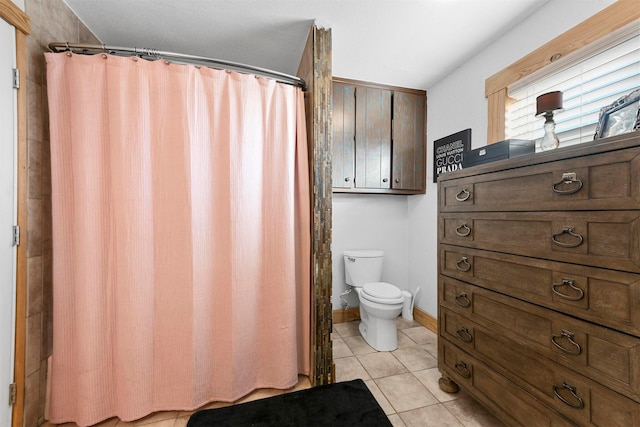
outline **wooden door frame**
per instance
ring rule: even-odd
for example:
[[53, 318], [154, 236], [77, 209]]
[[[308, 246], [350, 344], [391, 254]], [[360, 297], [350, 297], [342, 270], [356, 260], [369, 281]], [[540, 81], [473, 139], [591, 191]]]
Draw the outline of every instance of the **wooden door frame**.
[[17, 92], [17, 188], [17, 204], [18, 222], [23, 238], [17, 250], [16, 281], [15, 353], [14, 358], [14, 381], [16, 385], [16, 401], [12, 411], [12, 427], [19, 427], [23, 426], [25, 373], [26, 329], [27, 260], [27, 187], [28, 183], [27, 166], [27, 76], [28, 69], [26, 36], [30, 33], [30, 22], [28, 16], [10, 0], [0, 0], [0, 17], [14, 27], [16, 32], [16, 67], [20, 70], [19, 85]]

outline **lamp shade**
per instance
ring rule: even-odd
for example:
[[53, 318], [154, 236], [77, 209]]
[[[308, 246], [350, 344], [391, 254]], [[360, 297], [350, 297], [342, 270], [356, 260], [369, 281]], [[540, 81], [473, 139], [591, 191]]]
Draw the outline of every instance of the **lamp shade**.
[[537, 109], [536, 116], [544, 113], [562, 109], [563, 105], [563, 93], [560, 91], [556, 91], [547, 93], [541, 95], [536, 98]]

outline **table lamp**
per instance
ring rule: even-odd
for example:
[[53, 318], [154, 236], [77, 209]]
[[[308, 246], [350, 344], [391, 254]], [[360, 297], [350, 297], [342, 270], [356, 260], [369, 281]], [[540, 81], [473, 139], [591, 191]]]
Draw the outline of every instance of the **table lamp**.
[[558, 148], [559, 144], [559, 140], [555, 132], [555, 123], [553, 119], [554, 111], [562, 110], [563, 99], [563, 95], [561, 91], [555, 91], [540, 95], [536, 99], [537, 108], [536, 117], [543, 116], [545, 117], [544, 130], [544, 135], [540, 143], [540, 150], [544, 151]]

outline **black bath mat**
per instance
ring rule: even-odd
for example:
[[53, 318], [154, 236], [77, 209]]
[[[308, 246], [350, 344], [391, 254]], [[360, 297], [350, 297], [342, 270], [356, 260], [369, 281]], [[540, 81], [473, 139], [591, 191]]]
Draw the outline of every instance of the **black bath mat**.
[[210, 427], [227, 426], [231, 427], [252, 426], [258, 427], [277, 426], [307, 427], [316, 426], [346, 427], [367, 426], [392, 426], [384, 412], [362, 380], [358, 379], [350, 381], [321, 386], [236, 405], [215, 409], [204, 410], [194, 413], [189, 419], [187, 427]]

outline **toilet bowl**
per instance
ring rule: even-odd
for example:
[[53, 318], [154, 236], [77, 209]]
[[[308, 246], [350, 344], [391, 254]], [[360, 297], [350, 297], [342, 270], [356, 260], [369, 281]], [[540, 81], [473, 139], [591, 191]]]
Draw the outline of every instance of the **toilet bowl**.
[[391, 351], [397, 349], [397, 332], [396, 319], [402, 311], [405, 297], [400, 289], [389, 283], [379, 281], [382, 269], [383, 252], [375, 250], [361, 250], [357, 251], [344, 251], [346, 283], [356, 290], [360, 304], [360, 319], [359, 330], [361, 335], [370, 346], [379, 351]]
[[396, 319], [401, 312], [404, 304], [404, 297], [400, 289], [391, 284], [383, 282], [374, 282], [366, 284], [361, 288], [356, 288], [360, 304], [360, 313], [361, 321], [359, 326], [359, 330], [364, 339], [370, 346], [379, 351], [391, 351], [397, 349], [397, 330]]

